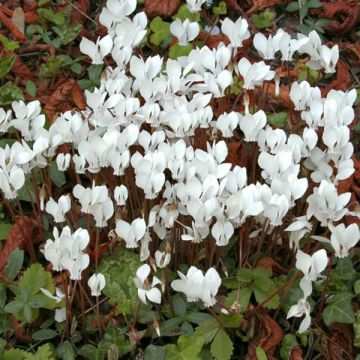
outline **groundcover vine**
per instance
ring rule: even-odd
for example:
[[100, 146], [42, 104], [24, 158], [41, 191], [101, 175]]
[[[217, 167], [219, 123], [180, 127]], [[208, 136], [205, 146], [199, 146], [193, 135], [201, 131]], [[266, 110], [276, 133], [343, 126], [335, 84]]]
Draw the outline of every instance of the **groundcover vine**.
[[[351, 136], [356, 120], [357, 89], [337, 81], [344, 67], [338, 44], [325, 42], [320, 31], [289, 32], [285, 28], [267, 32], [266, 14], [250, 19], [237, 3], [197, 0], [144, 2], [133, 0], [106, 0], [95, 19], [103, 27], [100, 35], [74, 27], [62, 11], [53, 12], [48, 0], [36, 3], [37, 13], [43, 20], [54, 24], [49, 33], [33, 26], [27, 36], [46, 36], [53, 48], [73, 42], [88, 63], [88, 78], [80, 79], [83, 95], [75, 80], [70, 80], [76, 105], [64, 110], [55, 107], [70, 95], [63, 86], [56, 95], [63, 99], [42, 106], [31, 83], [27, 83], [28, 98], [5, 100], [0, 111], [0, 187], [2, 194], [4, 240], [0, 260], [0, 359], [190, 359], [352, 359], [360, 347], [359, 276], [359, 186], [348, 186], [359, 179], [359, 166]], [[81, 74], [81, 64], [65, 54], [59, 64]], [[10, 69], [15, 59], [11, 54], [0, 61]], [[349, 344], [333, 340], [332, 334], [342, 334]], [[1, 40], [6, 54], [12, 40]], [[72, 26], [67, 39], [61, 26]], [[317, 9], [317, 1], [302, 6]], [[19, 42], [20, 35], [5, 23]], [[299, 3], [301, 25], [305, 16]]]

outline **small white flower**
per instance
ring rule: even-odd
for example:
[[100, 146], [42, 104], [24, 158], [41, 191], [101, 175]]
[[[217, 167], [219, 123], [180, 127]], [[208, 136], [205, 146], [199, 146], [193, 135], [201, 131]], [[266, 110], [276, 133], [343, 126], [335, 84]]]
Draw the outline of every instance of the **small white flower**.
[[181, 279], [172, 281], [171, 286], [174, 290], [180, 292], [184, 293], [187, 297], [187, 301], [194, 302], [199, 300], [203, 302], [205, 306], [209, 307], [214, 305], [216, 301], [215, 297], [221, 284], [221, 279], [218, 273], [214, 268], [210, 268], [206, 273], [204, 277], [202, 271], [193, 266], [191, 266], [188, 271], [186, 276], [178, 271], [178, 274]]
[[103, 274], [99, 273], [95, 273], [89, 278], [88, 282], [88, 286], [90, 287], [92, 296], [100, 296], [101, 294], [101, 292], [104, 288], [106, 284], [105, 278]]
[[244, 116], [241, 115], [239, 121], [240, 128], [243, 132], [245, 136], [245, 141], [252, 142], [257, 141], [260, 132], [265, 126], [267, 122], [266, 114], [263, 110], [259, 110], [254, 114], [250, 114], [250, 113]]
[[103, 58], [110, 53], [113, 46], [113, 41], [110, 35], [107, 35], [101, 39], [99, 37], [95, 43], [83, 37], [80, 43], [80, 51], [90, 57], [92, 61], [92, 64], [103, 64]]
[[291, 250], [294, 246], [298, 251], [299, 247], [299, 243], [302, 238], [308, 233], [311, 231], [312, 227], [311, 223], [306, 219], [306, 216], [302, 216], [295, 219], [297, 220], [294, 222], [285, 229], [285, 231], [291, 232], [289, 246]]
[[118, 206], [122, 206], [126, 205], [126, 202], [128, 198], [128, 191], [126, 187], [127, 186], [121, 185], [120, 186], [116, 186], [114, 190], [114, 198]]
[[65, 221], [65, 215], [71, 208], [71, 200], [69, 195], [63, 195], [58, 199], [57, 203], [51, 196], [48, 202], [46, 204], [45, 211], [49, 214], [53, 216], [54, 220], [56, 223], [60, 223]]
[[160, 268], [165, 268], [170, 263], [171, 257], [171, 253], [165, 251], [163, 252], [158, 250], [155, 252], [155, 256], [156, 266]]
[[360, 234], [359, 227], [355, 222], [347, 227], [342, 223], [336, 226], [329, 224], [329, 228], [331, 232], [331, 236], [330, 238], [331, 244], [334, 250], [337, 257], [342, 258], [347, 257], [350, 249], [356, 245], [360, 239]]
[[146, 230], [146, 225], [145, 220], [141, 218], [138, 218], [132, 221], [131, 225], [125, 221], [121, 220], [117, 220], [115, 231], [117, 235], [125, 241], [127, 248], [135, 248], [138, 246], [138, 242], [144, 237]]
[[56, 162], [58, 170], [62, 171], [66, 171], [69, 167], [71, 159], [71, 155], [69, 153], [65, 154], [63, 153], [59, 153], [56, 158]]
[[197, 37], [200, 31], [200, 28], [198, 23], [196, 22], [192, 22], [191, 23], [189, 19], [185, 19], [183, 23], [178, 17], [176, 20], [171, 23], [170, 28], [171, 33], [178, 39], [179, 43], [179, 45], [185, 46], [186, 45]]
[[207, 1], [205, 0], [186, 0], [188, 9], [191, 13], [195, 13], [201, 11], [201, 9], [202, 5]]
[[137, 269], [136, 276], [134, 279], [135, 286], [138, 288], [138, 295], [141, 301], [145, 304], [147, 304], [147, 299], [152, 302], [157, 304], [161, 304], [161, 292], [156, 286], [163, 283], [154, 275], [151, 285], [147, 278], [150, 273], [150, 267], [147, 263]]
[[56, 322], [62, 322], [66, 320], [66, 307], [62, 307], [64, 308], [56, 309], [55, 310], [55, 314], [54, 318]]
[[296, 256], [296, 268], [301, 271], [302, 271], [304, 275], [306, 280], [312, 281], [316, 281], [317, 279], [321, 277], [321, 272], [326, 268], [328, 261], [327, 252], [323, 249], [316, 251], [313, 255], [309, 255], [300, 250], [297, 251]]
[[237, 21], [235, 23], [228, 18], [225, 18], [222, 22], [221, 29], [222, 33], [228, 37], [233, 47], [242, 47], [242, 42], [250, 37], [250, 33], [248, 30], [248, 24], [246, 20], [240, 17], [239, 17]]
[[305, 316], [300, 325], [298, 332], [302, 333], [307, 330], [310, 326], [311, 325], [310, 306], [309, 302], [305, 299], [300, 299], [297, 304], [293, 305], [289, 310], [287, 315], [287, 319], [291, 318], [292, 317], [302, 317], [304, 314]]

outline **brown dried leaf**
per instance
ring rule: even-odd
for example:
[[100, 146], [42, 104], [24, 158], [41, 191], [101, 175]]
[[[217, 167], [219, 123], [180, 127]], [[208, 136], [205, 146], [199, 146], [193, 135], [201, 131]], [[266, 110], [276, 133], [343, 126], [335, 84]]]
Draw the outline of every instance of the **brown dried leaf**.
[[170, 16], [174, 14], [178, 8], [180, 4], [180, 0], [145, 0], [144, 2], [146, 14], [150, 17], [161, 16], [166, 16], [166, 17]]
[[8, 236], [0, 255], [0, 271], [1, 273], [7, 264], [9, 255], [17, 248], [24, 248], [27, 242], [35, 244], [39, 243], [43, 240], [40, 229], [38, 225], [32, 218], [25, 216], [19, 216], [14, 224], [11, 228]]
[[288, 360], [303, 360], [302, 353], [302, 349], [298, 346], [297, 346], [293, 348], [290, 354], [290, 359]]

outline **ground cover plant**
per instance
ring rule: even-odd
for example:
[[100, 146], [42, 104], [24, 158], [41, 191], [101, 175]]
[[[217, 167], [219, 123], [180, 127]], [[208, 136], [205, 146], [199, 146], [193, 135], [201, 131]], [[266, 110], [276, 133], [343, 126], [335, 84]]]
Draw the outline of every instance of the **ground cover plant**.
[[360, 91], [360, 5], [355, 1], [336, 2], [259, 0], [255, 1], [167, 0], [113, 0], [101, 1], [30, 0], [3, 2], [0, 6], [0, 187], [1, 193], [0, 262], [0, 359], [146, 359], [168, 360], [360, 359], [360, 229], [359, 97]]

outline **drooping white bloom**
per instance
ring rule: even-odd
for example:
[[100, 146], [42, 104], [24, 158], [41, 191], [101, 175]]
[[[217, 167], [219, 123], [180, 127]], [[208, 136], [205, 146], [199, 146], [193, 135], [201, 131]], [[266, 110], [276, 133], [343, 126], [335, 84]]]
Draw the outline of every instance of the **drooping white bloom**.
[[347, 210], [345, 206], [347, 205], [351, 197], [351, 193], [345, 193], [338, 195], [336, 188], [334, 184], [326, 180], [322, 180], [319, 187], [314, 188], [313, 194], [312, 194], [306, 199], [309, 205], [307, 211], [307, 218], [310, 219], [313, 215], [320, 221], [322, 226], [327, 226], [328, 221], [338, 221], [346, 214]]
[[56, 158], [56, 162], [58, 170], [62, 171], [66, 171], [69, 167], [71, 159], [71, 154], [67, 153], [68, 154], [60, 153], [59, 153]]
[[128, 191], [126, 187], [127, 186], [121, 185], [120, 186], [116, 186], [114, 190], [114, 198], [118, 206], [123, 206], [125, 205], [128, 198]]
[[223, 218], [221, 218], [217, 220], [217, 221], [213, 226], [211, 231], [212, 235], [216, 241], [216, 245], [219, 246], [226, 246], [229, 242], [230, 239], [234, 233], [234, 228], [231, 222], [227, 221]]
[[92, 64], [103, 64], [103, 58], [110, 53], [113, 46], [113, 41], [110, 35], [107, 35], [100, 40], [100, 36], [95, 43], [83, 37], [80, 43], [80, 51], [90, 57], [92, 61]]
[[288, 33], [284, 32], [283, 32], [279, 42], [279, 48], [282, 55], [282, 56], [281, 60], [286, 61], [292, 61], [293, 54], [297, 51], [298, 51], [300, 47], [308, 42], [307, 38], [296, 39], [292, 39], [290, 35]]
[[156, 266], [160, 268], [164, 268], [170, 263], [171, 257], [171, 253], [170, 253], [166, 251], [161, 251], [157, 250], [155, 253], [155, 256]]
[[43, 251], [46, 259], [51, 262], [55, 271], [67, 270], [70, 274], [70, 279], [75, 280], [80, 280], [82, 271], [88, 267], [89, 263], [89, 255], [83, 252], [89, 243], [90, 239], [88, 231], [85, 229], [79, 228], [72, 234], [70, 229], [67, 225], [63, 229], [60, 235], [58, 230], [55, 226], [53, 232], [54, 240], [49, 239], [46, 243]]
[[234, 129], [238, 126], [239, 118], [240, 114], [236, 112], [232, 112], [230, 113], [224, 113], [219, 116], [215, 123], [216, 128], [220, 130], [222, 132], [222, 136], [225, 137], [232, 137]]
[[5, 168], [0, 168], [0, 187], [4, 194], [5, 198], [10, 199], [14, 199], [17, 195], [17, 191], [21, 189], [25, 182], [25, 178], [24, 171], [20, 168], [15, 165], [11, 167], [9, 173]]
[[106, 284], [106, 281], [104, 275], [100, 273], [95, 273], [89, 278], [88, 282], [88, 286], [90, 287], [92, 296], [100, 296], [101, 294], [101, 292], [104, 288]]
[[232, 47], [236, 48], [237, 47], [242, 47], [242, 42], [250, 37], [250, 33], [248, 30], [248, 24], [246, 20], [240, 17], [238, 19], [235, 23], [227, 17], [222, 22], [221, 29], [222, 33], [228, 37], [232, 46]]
[[244, 78], [244, 83], [243, 87], [249, 90], [253, 89], [257, 86], [262, 85], [263, 81], [268, 81], [273, 79], [275, 75], [275, 72], [270, 70], [270, 66], [266, 64], [262, 61], [251, 64], [247, 58], [242, 58], [239, 62], [237, 68], [238, 72]]
[[197, 37], [200, 31], [200, 28], [198, 22], [192, 22], [191, 23], [189, 19], [185, 19], [183, 23], [178, 17], [176, 20], [171, 23], [170, 28], [171, 33], [178, 39], [179, 43], [179, 45], [185, 46], [186, 45]]
[[295, 106], [295, 110], [305, 110], [310, 104], [310, 103], [316, 99], [320, 99], [321, 97], [320, 89], [317, 87], [312, 88], [307, 81], [303, 81], [299, 83], [298, 82], [294, 82], [291, 87], [290, 94], [290, 98]]
[[46, 204], [45, 211], [48, 213], [53, 216], [55, 222], [57, 223], [64, 222], [65, 220], [65, 215], [71, 208], [71, 200], [69, 195], [63, 195], [58, 199], [57, 203], [51, 196], [49, 200]]
[[102, 10], [99, 19], [100, 23], [110, 29], [113, 24], [120, 23], [128, 16], [133, 13], [136, 8], [137, 2], [136, 0], [107, 0], [106, 6]]
[[86, 214], [93, 214], [96, 224], [94, 225], [98, 227], [103, 227], [107, 226], [107, 221], [113, 216], [114, 210], [113, 202], [108, 195], [108, 188], [104, 185], [100, 186], [96, 186], [94, 181], [91, 188], [86, 188], [81, 185], [77, 184], [73, 190], [73, 194], [79, 201], [82, 207], [82, 212]]
[[130, 224], [123, 220], [117, 220], [116, 225], [115, 231], [117, 235], [125, 241], [127, 248], [135, 248], [138, 246], [138, 242], [144, 237], [146, 230], [146, 225], [145, 220], [141, 218], [136, 218], [138, 219], [133, 220], [131, 224]]
[[201, 9], [202, 5], [207, 1], [205, 0], [186, 0], [188, 9], [191, 13], [195, 13], [201, 11]]
[[312, 291], [312, 285], [311, 281], [310, 281], [305, 278], [300, 279], [300, 287], [304, 293], [303, 297], [299, 300], [297, 304], [293, 305], [289, 310], [287, 315], [287, 319], [294, 317], [300, 317], [305, 316], [300, 325], [298, 332], [302, 333], [310, 327], [311, 321], [310, 310], [311, 312], [309, 301], [308, 303], [307, 299], [310, 295]]
[[329, 224], [329, 228], [331, 232], [331, 236], [330, 238], [331, 244], [334, 250], [337, 257], [342, 258], [347, 257], [350, 249], [356, 245], [360, 239], [360, 234], [359, 227], [355, 222], [347, 227], [342, 223], [336, 226]]
[[156, 276], [154, 276], [151, 285], [148, 279], [147, 279], [150, 273], [151, 269], [148, 264], [144, 264], [137, 269], [136, 276], [134, 279], [134, 283], [138, 290], [138, 295], [141, 301], [145, 304], [147, 304], [147, 299], [152, 302], [157, 304], [161, 304], [161, 291], [155, 286], [163, 284]]
[[323, 249], [316, 251], [313, 255], [309, 255], [300, 250], [297, 251], [296, 256], [296, 268], [304, 273], [305, 279], [311, 281], [315, 281], [319, 278], [321, 278], [321, 272], [326, 268], [328, 261], [327, 252]]
[[308, 233], [311, 231], [312, 227], [311, 223], [306, 219], [306, 216], [301, 216], [297, 218], [296, 217], [296, 221], [289, 225], [285, 230], [286, 231], [291, 232], [289, 246], [291, 250], [293, 247], [298, 250], [299, 248], [299, 243], [302, 238]]
[[216, 302], [215, 297], [221, 284], [221, 279], [217, 271], [213, 268], [211, 268], [206, 272], [205, 277], [202, 271], [193, 266], [191, 266], [187, 272], [186, 276], [178, 271], [178, 274], [181, 279], [172, 281], [171, 286], [175, 291], [181, 292], [185, 294], [188, 302], [202, 301], [204, 305], [208, 307], [213, 306]]
[[250, 113], [244, 116], [240, 116], [239, 123], [240, 127], [243, 132], [245, 136], [245, 141], [252, 142], [257, 141], [260, 132], [265, 126], [267, 121], [265, 112], [263, 110], [259, 110], [254, 114], [250, 114]]
[[271, 34], [267, 39], [265, 35], [260, 32], [256, 33], [253, 39], [253, 42], [254, 46], [262, 57], [267, 60], [271, 60], [274, 59], [275, 55], [279, 50], [279, 44], [282, 37], [284, 33], [280, 28], [274, 36], [274, 38]]

